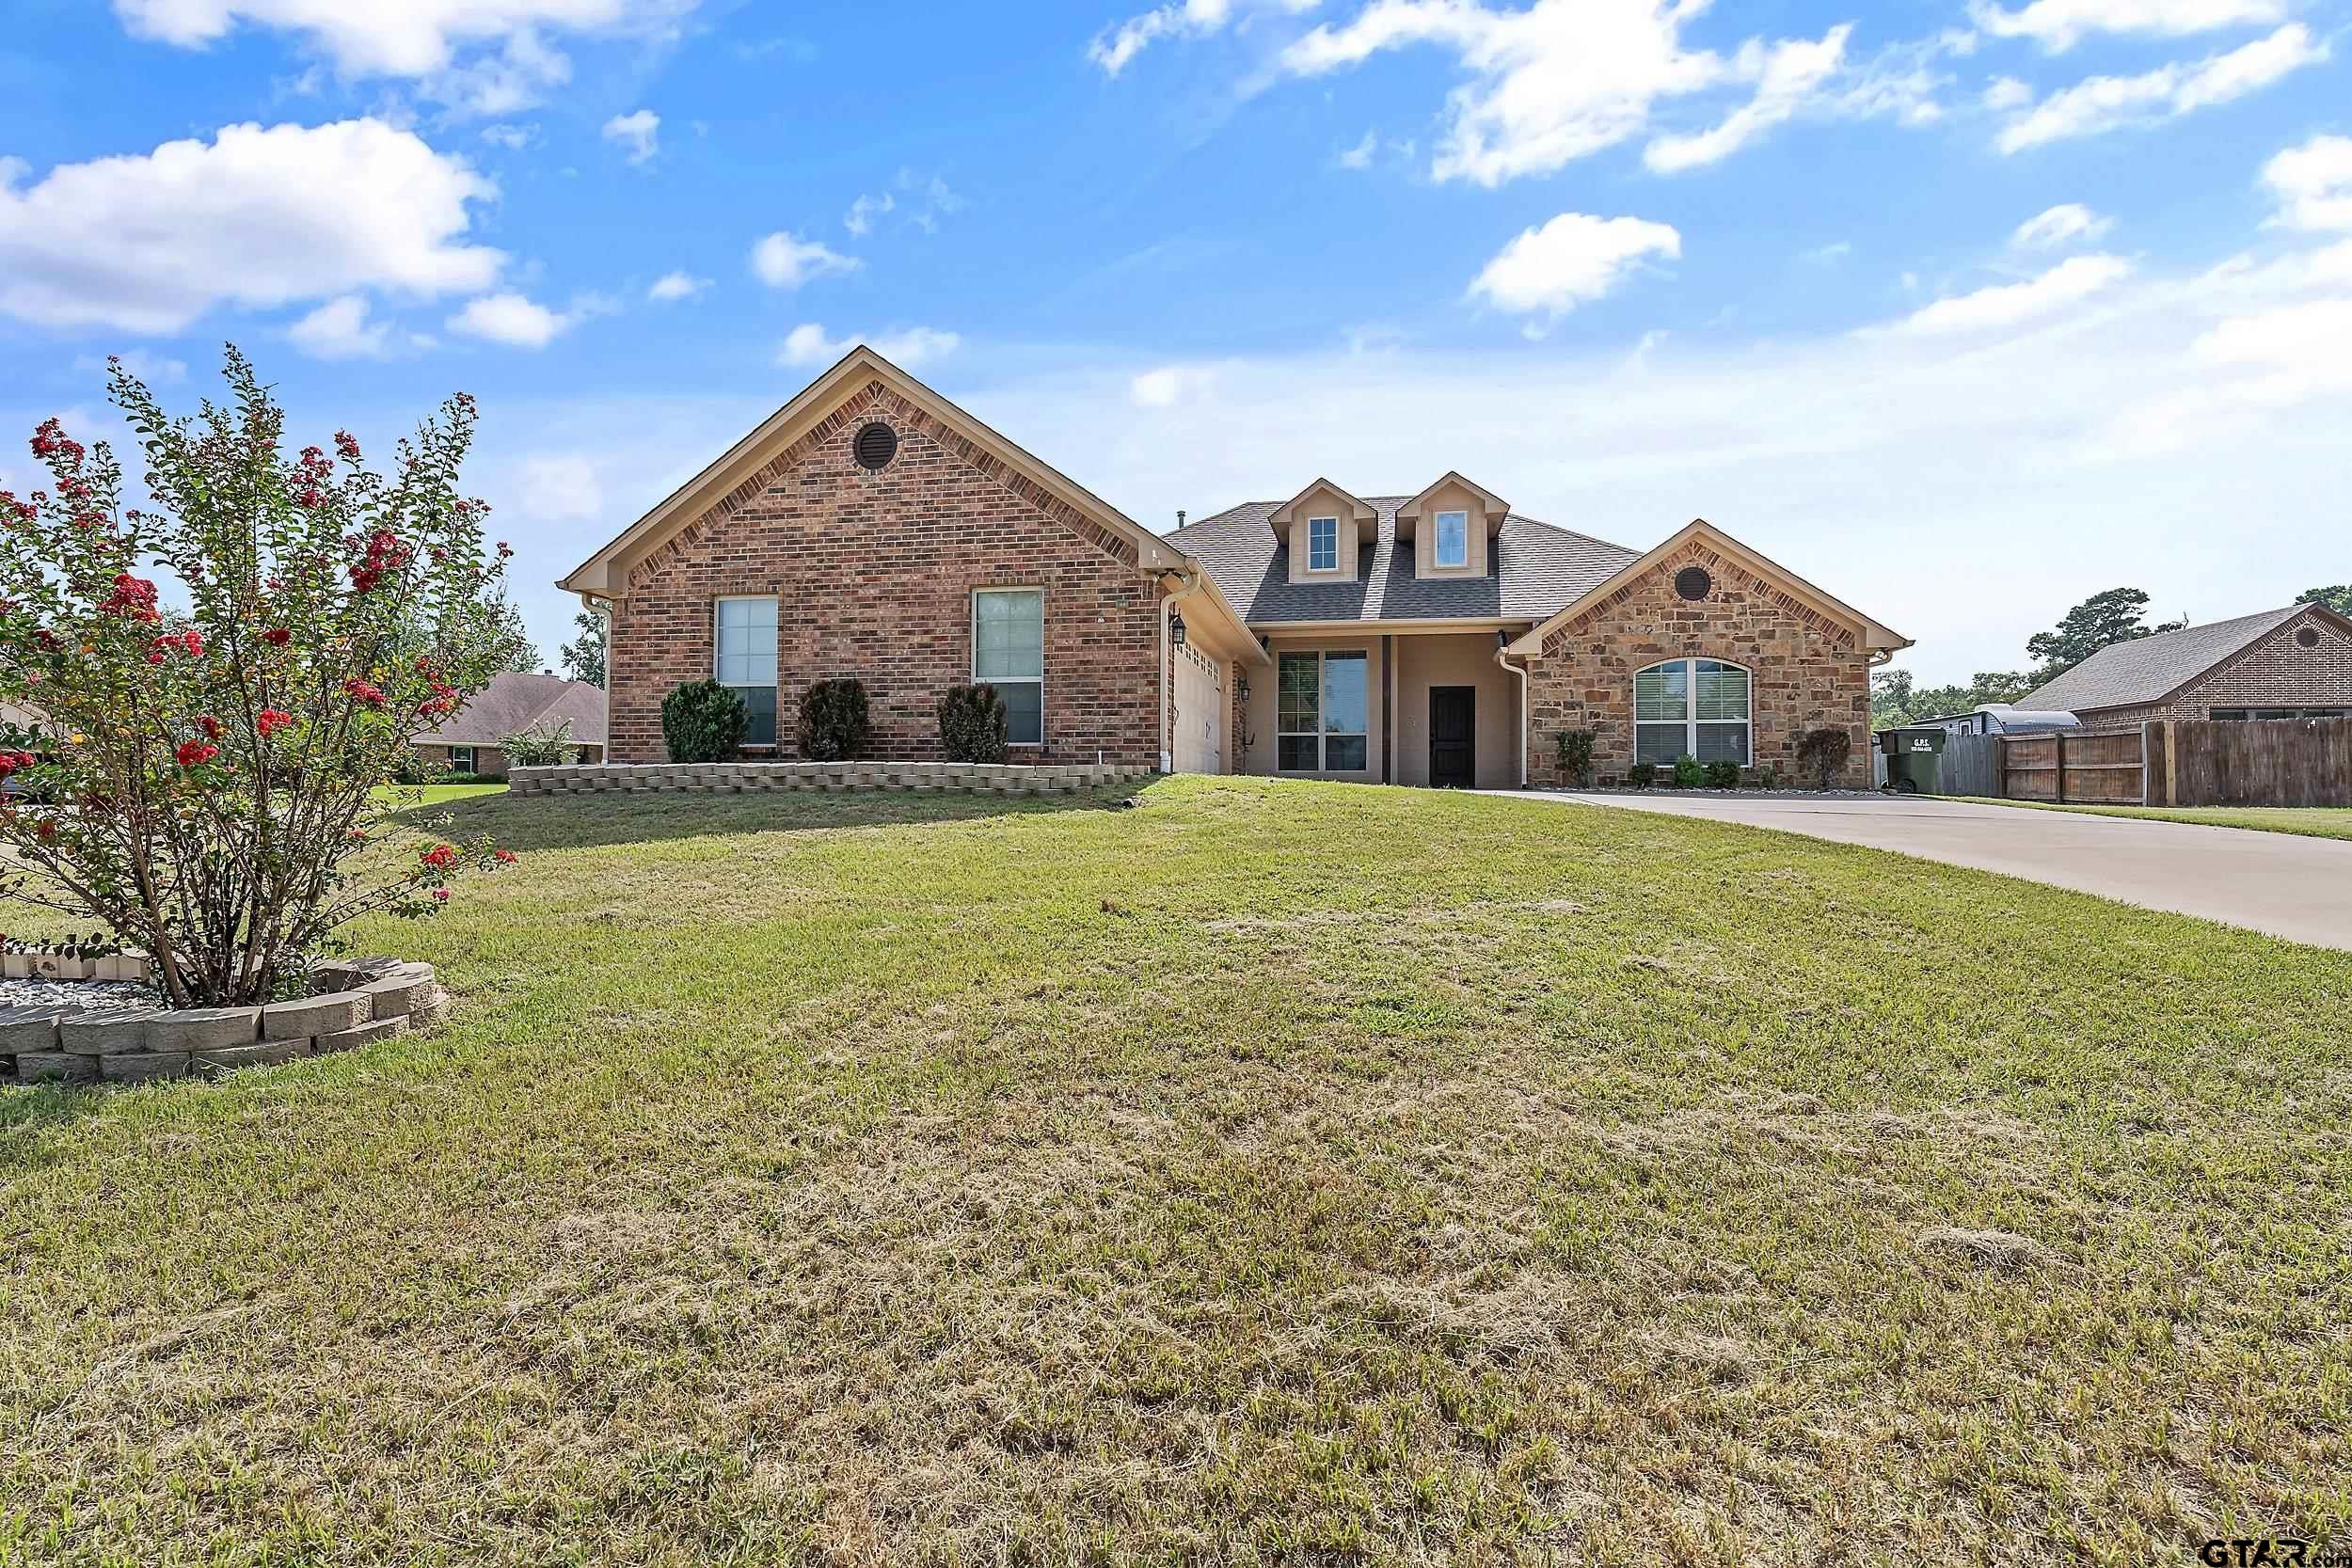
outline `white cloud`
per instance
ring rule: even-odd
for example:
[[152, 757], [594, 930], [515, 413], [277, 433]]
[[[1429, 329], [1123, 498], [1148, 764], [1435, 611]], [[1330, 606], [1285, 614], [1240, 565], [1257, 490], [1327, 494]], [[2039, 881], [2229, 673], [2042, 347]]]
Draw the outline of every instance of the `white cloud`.
[[493, 123], [483, 128], [480, 134], [484, 141], [512, 151], [519, 151], [532, 145], [537, 140], [537, 128], [532, 124]]
[[2295, 148], [2284, 150], [2265, 163], [2261, 180], [2281, 204], [2278, 221], [2289, 227], [2317, 230], [2352, 230], [2352, 137], [2320, 135]]
[[961, 211], [966, 203], [937, 173], [924, 176], [912, 169], [901, 168], [898, 177], [898, 189], [908, 197], [907, 218], [927, 234], [935, 232], [941, 219]]
[[1168, 408], [1194, 398], [1205, 395], [1215, 387], [1215, 371], [1200, 367], [1168, 365], [1136, 373], [1129, 382], [1129, 399], [1136, 406], [1150, 408]]
[[437, 153], [416, 135], [371, 118], [314, 127], [225, 126], [213, 140], [167, 141], [152, 152], [58, 166], [28, 187], [0, 169], [0, 311], [51, 326], [103, 325], [142, 333], [175, 333], [217, 305], [266, 308], [375, 288], [423, 296], [478, 290], [494, 281], [505, 259], [497, 249], [461, 243], [470, 222], [469, 203], [495, 198], [497, 188], [460, 159]]
[[628, 161], [633, 165], [643, 165], [658, 154], [660, 118], [654, 111], [642, 108], [626, 115], [616, 115], [604, 123], [601, 134], [605, 139], [621, 143], [628, 149]]
[[855, 198], [843, 217], [844, 228], [853, 236], [862, 237], [869, 232], [876, 218], [892, 211], [897, 203], [888, 192], [878, 195], [861, 195]]
[[2231, 384], [2225, 390], [2233, 400], [2274, 407], [2291, 405], [2328, 392], [2352, 390], [2352, 296], [2306, 301], [2222, 321], [2191, 345], [2190, 357], [2197, 364], [2226, 370], [2250, 369], [2257, 373]]
[[2112, 228], [2112, 218], [2097, 214], [2079, 202], [2055, 205], [2020, 225], [2011, 236], [2010, 245], [2017, 249], [2053, 249], [2099, 240]]
[[114, 9], [132, 35], [188, 48], [205, 48], [246, 25], [292, 33], [347, 78], [392, 77], [419, 81], [432, 97], [480, 114], [502, 114], [527, 105], [570, 76], [569, 61], [545, 35], [654, 39], [670, 36], [696, 0], [114, 0]]
[[391, 324], [370, 321], [370, 304], [363, 295], [350, 294], [327, 301], [294, 323], [289, 329], [289, 339], [299, 351], [312, 357], [329, 360], [381, 356], [386, 348]]
[[2238, 25], [2276, 23], [2287, 13], [2283, 0], [2035, 0], [2016, 10], [1980, 2], [1971, 7], [1971, 20], [1990, 37], [2031, 39], [2052, 53], [2067, 51], [2088, 35], [2106, 34], [2177, 37]]
[[796, 289], [814, 278], [856, 270], [862, 263], [858, 259], [836, 252], [820, 242], [801, 240], [787, 230], [770, 233], [755, 244], [751, 254], [751, 268], [755, 277], [771, 287]]
[[[906, 370], [953, 354], [961, 346], [961, 335], [919, 325], [862, 340], [877, 353]], [[831, 364], [850, 351], [861, 340], [854, 338], [830, 339], [819, 323], [803, 323], [788, 332], [777, 354], [777, 364], [793, 368], [807, 368]]]
[[[187, 370], [185, 362], [177, 358], [147, 355], [133, 350], [114, 356], [130, 373], [151, 388], [180, 383], [185, 380]], [[76, 356], [72, 368], [79, 372], [104, 374], [108, 368], [105, 357], [95, 355]]]
[[603, 509], [603, 495], [596, 462], [582, 453], [529, 453], [522, 460], [516, 481], [518, 491], [517, 509], [525, 517], [549, 521], [583, 520], [598, 516]]
[[1370, 167], [1377, 149], [1377, 135], [1375, 131], [1368, 129], [1359, 142], [1353, 147], [1341, 151], [1335, 159], [1339, 167], [1353, 170], [1363, 170]]
[[577, 323], [579, 315], [555, 312], [511, 290], [473, 299], [444, 324], [453, 333], [534, 351], [542, 349]]
[[1644, 161], [1654, 172], [1676, 172], [1717, 162], [1740, 149], [1763, 132], [1790, 119], [1815, 98], [1823, 84], [1840, 69], [1851, 24], [1840, 24], [1817, 41], [1788, 40], [1766, 48], [1752, 40], [1741, 51], [1741, 73], [1752, 75], [1758, 85], [1752, 99], [1710, 130], [1699, 134], [1662, 135], [1648, 143]]
[[1136, 56], [1156, 40], [1179, 36], [1205, 36], [1222, 31], [1244, 7], [1254, 3], [1260, 8], [1294, 13], [1313, 8], [1319, 0], [1176, 0], [1136, 15], [1099, 33], [1089, 44], [1087, 55], [1108, 75], [1117, 76]]
[[1909, 333], [1932, 335], [1978, 332], [2010, 326], [2054, 313], [2115, 285], [2132, 274], [2133, 264], [2122, 257], [2099, 254], [2070, 258], [2030, 279], [2013, 284], [1989, 286], [1967, 294], [1941, 299], [1917, 310], [1899, 325]]
[[2231, 101], [2270, 85], [2296, 69], [2328, 60], [2330, 48], [2300, 23], [2287, 24], [2263, 39], [2191, 65], [2173, 63], [2134, 77], [2096, 76], [2055, 93], [2010, 121], [1995, 139], [2000, 151], [2010, 153], [2059, 139], [2100, 134], [2126, 126], [2154, 124]]
[[711, 279], [695, 277], [682, 270], [669, 272], [654, 282], [647, 291], [647, 300], [656, 303], [673, 303], [694, 298], [709, 286]]
[[1488, 262], [1470, 285], [1470, 293], [1510, 313], [1543, 317], [1534, 329], [1611, 292], [1645, 257], [1679, 258], [1680, 235], [1670, 226], [1630, 217], [1604, 218], [1569, 212], [1519, 234]]
[[2015, 77], [2000, 76], [1988, 85], [1981, 95], [1983, 108], [1997, 113], [2005, 112], [2025, 106], [2033, 101], [2034, 93], [2030, 86]]

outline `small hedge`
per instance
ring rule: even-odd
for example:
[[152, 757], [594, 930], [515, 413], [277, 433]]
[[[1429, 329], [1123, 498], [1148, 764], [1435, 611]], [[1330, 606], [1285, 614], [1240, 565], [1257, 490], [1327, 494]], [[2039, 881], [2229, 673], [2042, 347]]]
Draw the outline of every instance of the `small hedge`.
[[853, 676], [818, 681], [803, 691], [798, 710], [797, 740], [803, 761], [832, 762], [852, 760], [867, 751], [872, 730], [867, 695], [862, 682]]
[[937, 707], [941, 750], [946, 760], [956, 763], [1000, 764], [1008, 759], [1008, 717], [1002, 699], [992, 685], [951, 685], [940, 698]]
[[1823, 727], [1805, 732], [1798, 741], [1795, 751], [1796, 765], [1804, 774], [1817, 780], [1820, 788], [1825, 791], [1831, 788], [1846, 767], [1852, 753], [1852, 737], [1851, 732], [1842, 728]]
[[1740, 782], [1740, 767], [1737, 761], [1726, 758], [1719, 758], [1706, 764], [1706, 783], [1708, 787], [1721, 790], [1738, 789]]
[[1584, 729], [1559, 732], [1555, 743], [1556, 759], [1563, 780], [1583, 788], [1592, 784], [1596, 736], [1595, 732]]
[[1674, 785], [1680, 788], [1699, 788], [1708, 782], [1707, 768], [1692, 754], [1686, 752], [1677, 757], [1673, 765], [1672, 779]]
[[1629, 769], [1627, 777], [1628, 784], [1633, 788], [1647, 789], [1657, 782], [1658, 768], [1654, 763], [1644, 761], [1634, 763]]
[[734, 761], [750, 724], [748, 711], [739, 694], [712, 678], [675, 687], [664, 697], [661, 709], [663, 736], [670, 762], [682, 764]]

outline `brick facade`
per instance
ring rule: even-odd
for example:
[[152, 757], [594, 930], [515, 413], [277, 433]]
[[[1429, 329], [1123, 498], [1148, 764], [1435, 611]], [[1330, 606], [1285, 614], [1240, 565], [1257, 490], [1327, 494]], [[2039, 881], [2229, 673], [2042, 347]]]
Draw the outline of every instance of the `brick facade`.
[[[2315, 609], [2305, 610], [2235, 655], [2196, 677], [2166, 700], [2155, 703], [2082, 710], [2076, 716], [2088, 729], [2133, 728], [2148, 721], [2208, 721], [2214, 709], [2352, 707], [2352, 639], [2338, 622]], [[2297, 632], [2307, 627], [2317, 634], [2317, 646], [2306, 649], [2297, 642]]]
[[[1633, 675], [1646, 666], [1679, 657], [1711, 658], [1743, 666], [1752, 673], [1753, 760], [1794, 780], [1796, 742], [1806, 730], [1833, 726], [1848, 728], [1854, 742], [1843, 783], [1866, 788], [1870, 779], [1869, 659], [1854, 629], [1821, 614], [1799, 599], [1696, 541], [1611, 594], [1545, 639], [1541, 655], [1530, 659], [1528, 779], [1536, 786], [1566, 784], [1556, 761], [1556, 736], [1574, 728], [1596, 732], [1594, 772], [1600, 781], [1621, 780], [1633, 761]], [[1674, 591], [1675, 575], [1692, 564], [1706, 568], [1713, 583], [1703, 601], [1686, 602]]]
[[[938, 757], [935, 703], [946, 687], [971, 678], [971, 593], [984, 587], [1041, 589], [1044, 639], [1043, 748], [1015, 750], [1014, 759], [1043, 764], [1159, 764], [1158, 587], [1137, 564], [1136, 548], [875, 380], [630, 569], [611, 626], [609, 756], [619, 764], [666, 761], [659, 705], [672, 688], [713, 673], [715, 598], [728, 594], [774, 594], [778, 601], [778, 756], [796, 756], [791, 732], [801, 692], [818, 679], [854, 675], [866, 685], [879, 760], [917, 761]], [[856, 430], [879, 419], [898, 433], [898, 452], [878, 474], [858, 467], [849, 451]]]

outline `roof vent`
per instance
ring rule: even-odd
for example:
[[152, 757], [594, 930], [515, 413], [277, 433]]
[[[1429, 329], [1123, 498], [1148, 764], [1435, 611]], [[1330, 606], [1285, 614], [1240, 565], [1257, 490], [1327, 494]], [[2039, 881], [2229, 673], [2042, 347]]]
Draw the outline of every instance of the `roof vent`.
[[898, 439], [894, 430], [884, 422], [868, 422], [859, 430], [853, 439], [852, 453], [856, 464], [869, 471], [879, 471], [892, 461], [898, 450]]
[[2320, 635], [2315, 627], [2307, 626], [2298, 629], [2296, 635], [2296, 643], [2303, 648], [2310, 649], [2317, 647], [2320, 641]]
[[1710, 576], [1704, 568], [1695, 565], [1686, 567], [1677, 573], [1674, 580], [1675, 591], [1679, 597], [1687, 601], [1696, 602], [1706, 599], [1711, 591], [1712, 584]]

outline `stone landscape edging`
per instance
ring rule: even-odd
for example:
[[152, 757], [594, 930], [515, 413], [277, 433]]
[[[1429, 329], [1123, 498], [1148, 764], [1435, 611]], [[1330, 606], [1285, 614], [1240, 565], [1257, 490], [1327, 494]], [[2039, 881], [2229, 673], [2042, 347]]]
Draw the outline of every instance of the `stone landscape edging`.
[[311, 969], [310, 995], [250, 1006], [181, 1009], [102, 1005], [85, 1007], [68, 1001], [0, 1007], [0, 1081], [125, 1084], [194, 1075], [202, 1076], [343, 1051], [440, 1020], [448, 1004], [432, 964], [388, 958], [328, 961]]
[[629, 793], [925, 790], [988, 795], [1062, 795], [1152, 776], [1153, 769], [1137, 765], [1082, 766], [859, 761], [832, 763], [785, 762], [669, 764], [584, 764], [510, 768], [509, 793], [526, 796], [607, 792]]

